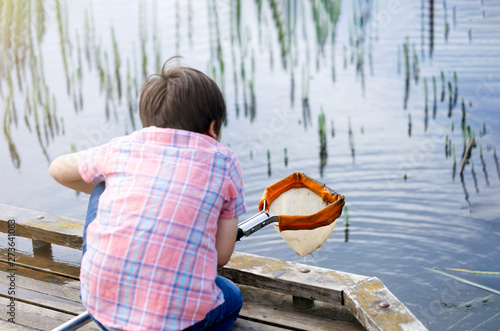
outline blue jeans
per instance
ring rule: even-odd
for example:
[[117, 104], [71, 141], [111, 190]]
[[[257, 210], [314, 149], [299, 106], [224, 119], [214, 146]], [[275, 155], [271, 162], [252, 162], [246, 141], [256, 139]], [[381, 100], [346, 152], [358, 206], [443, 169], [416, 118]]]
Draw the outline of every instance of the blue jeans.
[[[185, 329], [190, 331], [207, 330], [230, 330], [238, 316], [243, 303], [241, 292], [237, 286], [230, 280], [221, 276], [217, 276], [215, 283], [220, 288], [224, 295], [224, 303], [220, 305], [208, 313], [205, 317], [205, 319]], [[105, 184], [103, 182], [96, 184], [96, 185], [91, 194], [87, 211], [83, 234], [82, 257], [85, 253], [87, 248], [86, 244], [87, 226], [95, 219], [97, 212], [99, 198], [105, 189]], [[105, 331], [109, 330], [100, 323], [92, 316], [91, 316], [98, 326]]]

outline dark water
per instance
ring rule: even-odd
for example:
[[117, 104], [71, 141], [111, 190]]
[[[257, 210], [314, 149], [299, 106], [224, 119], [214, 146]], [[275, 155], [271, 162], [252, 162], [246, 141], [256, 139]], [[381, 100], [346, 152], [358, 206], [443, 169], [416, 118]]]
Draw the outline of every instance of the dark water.
[[[304, 261], [311, 264], [380, 278], [429, 329], [494, 330], [500, 328], [500, 296], [426, 269], [458, 268], [479, 271], [500, 271], [500, 173], [496, 148], [500, 143], [500, 2], [490, 0], [424, 1], [155, 1], [41, 1], [2, 1], [0, 82], [3, 128], [0, 150], [3, 179], [0, 203], [83, 219], [88, 198], [59, 186], [47, 175], [49, 161], [61, 154], [101, 144], [140, 127], [137, 112], [137, 94], [146, 74], [152, 73], [168, 56], [183, 54], [182, 63], [202, 70], [214, 77], [224, 91], [228, 107], [228, 124], [223, 130], [222, 142], [230, 145], [240, 159], [243, 168], [249, 217], [257, 212], [257, 204], [265, 187], [295, 171], [305, 172], [345, 195], [348, 209], [338, 221], [330, 240]], [[238, 250], [302, 263], [272, 228], [266, 228], [237, 244]], [[445, 271], [445, 272], [500, 291], [500, 275]], [[53, 256], [64, 255], [78, 264], [78, 253], [54, 248]], [[472, 139], [473, 145], [460, 174], [464, 152]]]

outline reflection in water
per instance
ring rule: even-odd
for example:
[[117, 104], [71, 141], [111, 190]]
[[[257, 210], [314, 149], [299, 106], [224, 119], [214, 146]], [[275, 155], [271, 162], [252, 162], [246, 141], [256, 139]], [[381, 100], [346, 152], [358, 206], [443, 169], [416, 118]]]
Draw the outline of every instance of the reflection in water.
[[461, 171], [460, 175], [462, 186], [465, 197], [466, 203], [467, 201], [469, 208], [471, 205], [471, 203], [469, 199], [469, 196], [464, 179], [463, 171], [462, 173]]
[[344, 208], [344, 213], [343, 211], [345, 222], [345, 231], [344, 229], [345, 235], [345, 242], [348, 242], [349, 236], [349, 221], [348, 208], [346, 205]]
[[434, 0], [429, 0], [429, 35], [430, 33], [429, 42], [429, 56], [432, 57], [433, 50], [434, 46]]
[[473, 179], [474, 184], [476, 192], [477, 193], [479, 194], [479, 189], [477, 179], [476, 173], [475, 173], [473, 161], [472, 160], [470, 161], [471, 167], [471, 172]]
[[424, 123], [424, 130], [426, 133], [428, 126], [428, 87], [427, 80], [425, 77], [424, 82], [424, 92], [425, 98]]
[[436, 117], [437, 109], [437, 88], [436, 79], [434, 75], [433, 78], [433, 97], [434, 95], [433, 104], [433, 119], [437, 118]]
[[349, 142], [353, 164], [355, 161], [355, 154], [354, 137], [353, 132], [351, 126], [351, 120], [349, 116], [348, 121], [348, 126]]
[[500, 181], [500, 166], [498, 158], [496, 152], [496, 146], [494, 149], [494, 154], [493, 154], [496, 167], [497, 171], [497, 175], [498, 175]]
[[488, 177], [487, 169], [486, 168], [486, 164], [484, 160], [482, 146], [480, 143], [480, 159], [482, 164], [482, 168], [485, 176], [485, 180], [488, 187], [490, 185]]
[[49, 260], [53, 260], [52, 247], [50, 243], [42, 241], [36, 240], [32, 240], [32, 242], [33, 254], [35, 258], [41, 257], [39, 258], [48, 258]]

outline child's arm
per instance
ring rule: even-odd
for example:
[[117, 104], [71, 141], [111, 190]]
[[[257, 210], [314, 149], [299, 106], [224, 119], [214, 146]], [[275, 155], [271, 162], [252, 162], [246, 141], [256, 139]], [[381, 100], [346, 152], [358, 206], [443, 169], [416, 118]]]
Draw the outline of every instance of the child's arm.
[[78, 154], [76, 153], [69, 154], [63, 155], [55, 159], [51, 164], [49, 170], [50, 175], [59, 183], [74, 190], [90, 194], [95, 185], [94, 183], [86, 183], [82, 178], [79, 172], [78, 167]]
[[238, 218], [229, 220], [225, 219], [219, 219], [218, 223], [218, 227], [216, 235], [216, 248], [218, 255], [218, 267], [224, 266], [230, 259], [233, 252], [236, 240], [238, 227]]

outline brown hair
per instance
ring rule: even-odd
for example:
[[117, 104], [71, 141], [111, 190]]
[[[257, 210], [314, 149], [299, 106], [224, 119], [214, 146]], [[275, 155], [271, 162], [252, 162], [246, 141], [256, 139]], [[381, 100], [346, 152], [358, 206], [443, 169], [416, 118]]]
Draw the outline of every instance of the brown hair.
[[171, 61], [180, 56], [175, 56], [168, 59], [164, 64], [160, 73], [149, 76], [142, 88], [139, 104], [139, 113], [143, 127], [153, 126], [186, 130], [205, 134], [209, 129], [212, 121], [216, 120], [215, 133], [219, 135], [221, 127], [226, 118], [226, 107], [222, 93], [216, 83], [202, 72], [189, 67], [179, 65], [171, 66]]

